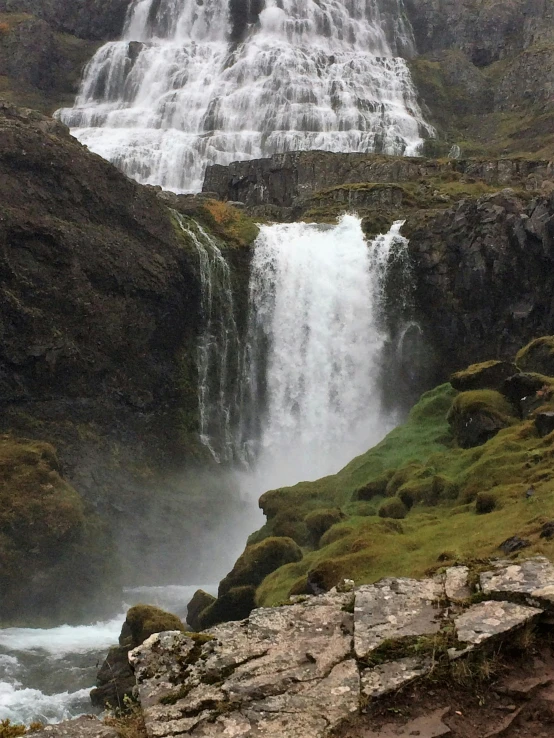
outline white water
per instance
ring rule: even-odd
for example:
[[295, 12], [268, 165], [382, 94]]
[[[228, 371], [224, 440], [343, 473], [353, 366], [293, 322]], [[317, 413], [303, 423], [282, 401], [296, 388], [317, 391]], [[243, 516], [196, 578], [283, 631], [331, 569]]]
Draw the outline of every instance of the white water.
[[230, 268], [223, 256], [216, 242], [197, 222], [186, 219], [175, 211], [176, 217], [183, 231], [193, 244], [197, 254], [201, 291], [202, 327], [197, 349], [198, 394], [199, 408], [199, 432], [202, 443], [207, 446], [216, 462], [233, 460], [234, 451], [233, 412], [236, 408], [240, 368], [240, 353], [239, 338], [236, 323]]
[[110, 647], [117, 644], [127, 608], [139, 602], [157, 605], [184, 617], [187, 604], [198, 587], [215, 594], [217, 585], [175, 586], [164, 587], [140, 587], [126, 590], [121, 614], [107, 621], [81, 626], [63, 625], [49, 629], [11, 628], [0, 630], [0, 721], [8, 719], [16, 723], [28, 724], [33, 721], [56, 722], [93, 711], [89, 696], [94, 684], [97, 671]]
[[200, 191], [206, 165], [261, 157], [289, 150], [319, 149], [340, 152], [371, 152], [416, 155], [424, 137], [435, 135], [433, 129], [424, 121], [405, 59], [414, 52], [413, 36], [400, 0], [267, 0], [256, 22], [247, 28], [244, 43], [230, 43], [231, 25], [227, 0], [133, 0], [122, 40], [105, 44], [88, 64], [74, 108], [60, 111], [60, 116], [80, 141], [139, 181], [178, 191]]
[[335, 473], [354, 457], [380, 440], [396, 421], [381, 412], [379, 381], [381, 351], [385, 337], [382, 328], [382, 292], [388, 262], [395, 250], [405, 249], [407, 241], [399, 235], [401, 222], [395, 223], [387, 234], [368, 243], [362, 231], [360, 218], [346, 214], [334, 227], [300, 223], [262, 227], [255, 249], [251, 279], [251, 318], [247, 348], [242, 437], [253, 458], [256, 475], [265, 489]]

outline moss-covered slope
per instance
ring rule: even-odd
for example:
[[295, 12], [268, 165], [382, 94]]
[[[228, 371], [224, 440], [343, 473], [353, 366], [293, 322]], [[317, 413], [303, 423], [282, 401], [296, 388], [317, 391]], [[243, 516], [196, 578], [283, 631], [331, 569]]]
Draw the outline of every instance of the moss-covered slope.
[[[536, 374], [523, 374], [514, 363], [511, 375], [501, 381], [488, 362], [468, 368], [467, 374], [482, 387], [459, 393], [448, 382], [423, 395], [404, 424], [392, 431], [382, 442], [351, 462], [337, 474], [316, 481], [267, 492], [259, 500], [268, 522], [248, 542], [253, 548], [269, 536], [289, 536], [301, 546], [304, 557], [273, 570], [256, 588], [256, 604], [267, 606], [286, 600], [290, 595], [329, 589], [343, 578], [352, 578], [358, 584], [374, 581], [384, 576], [418, 576], [445, 563], [500, 555], [499, 547], [508, 537], [520, 536], [529, 550], [554, 555], [554, 543], [541, 535], [544, 525], [554, 517], [554, 432], [548, 433], [535, 421], [539, 413], [553, 410], [553, 378]], [[518, 359], [531, 356], [550, 342], [544, 338], [534, 341], [518, 354]], [[316, 537], [314, 521], [326, 521]]]

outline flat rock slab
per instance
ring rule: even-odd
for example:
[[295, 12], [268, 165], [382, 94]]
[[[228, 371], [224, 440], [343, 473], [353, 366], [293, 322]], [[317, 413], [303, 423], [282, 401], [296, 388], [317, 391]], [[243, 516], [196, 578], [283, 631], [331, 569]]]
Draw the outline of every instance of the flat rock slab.
[[431, 635], [439, 631], [441, 612], [438, 603], [443, 594], [442, 584], [434, 580], [419, 580], [403, 578], [388, 578], [374, 584], [360, 587], [355, 593], [354, 622], [354, 644], [357, 657], [363, 659], [386, 640], [392, 638], [396, 639], [408, 636]]
[[537, 556], [531, 559], [518, 563], [499, 562], [492, 571], [485, 572], [480, 575], [481, 588], [484, 594], [494, 596], [503, 596], [507, 598], [511, 595], [518, 595], [526, 599], [529, 603], [551, 608], [554, 607], [554, 567], [546, 557]]
[[164, 738], [177, 735], [210, 736], [252, 736], [270, 738], [285, 735], [289, 738], [322, 738], [359, 708], [360, 680], [357, 664], [351, 656], [353, 624], [353, 616], [343, 609], [353, 595], [336, 593], [317, 597], [289, 606], [254, 610], [248, 620], [223, 624], [205, 632], [212, 638], [203, 644], [182, 633], [170, 632], [154, 635], [130, 654], [148, 734], [152, 738]]
[[32, 733], [33, 738], [118, 738], [119, 735], [115, 729], [106, 725], [95, 717], [86, 715], [73, 720], [66, 721], [56, 724], [46, 726], [41, 730]]
[[452, 735], [450, 728], [443, 722], [443, 718], [449, 713], [450, 708], [441, 708], [421, 717], [411, 720], [403, 726], [393, 725], [386, 725], [377, 731], [371, 730], [360, 732], [360, 738], [404, 738], [416, 736], [420, 736], [420, 738], [441, 738]]
[[543, 613], [542, 609], [520, 605], [509, 602], [491, 600], [474, 605], [454, 620], [457, 638], [462, 642], [475, 646], [480, 644], [489, 639], [502, 634], [531, 622]]
[[395, 661], [376, 666], [370, 669], [366, 669], [361, 672], [361, 693], [369, 698], [376, 699], [382, 697], [391, 692], [397, 690], [415, 680], [431, 672], [432, 664], [430, 659], [407, 657]]

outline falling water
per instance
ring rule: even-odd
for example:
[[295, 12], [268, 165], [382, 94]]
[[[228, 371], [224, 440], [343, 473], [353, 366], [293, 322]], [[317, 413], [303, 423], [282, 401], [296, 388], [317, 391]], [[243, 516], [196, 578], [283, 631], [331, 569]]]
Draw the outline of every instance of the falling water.
[[300, 223], [262, 227], [256, 246], [252, 265], [250, 307], [251, 315], [247, 348], [242, 435], [267, 488], [323, 476], [337, 471], [351, 459], [381, 439], [395, 422], [382, 412], [380, 393], [381, 352], [385, 339], [382, 320], [383, 290], [388, 264], [397, 253], [405, 250], [407, 242], [399, 233], [402, 222], [395, 223], [387, 234], [367, 242], [362, 231], [360, 218], [347, 214], [333, 227]]
[[424, 120], [404, 57], [414, 53], [413, 36], [401, 0], [266, 0], [259, 15], [250, 13], [249, 24], [231, 16], [228, 0], [132, 0], [122, 40], [105, 44], [88, 64], [74, 108], [60, 111], [60, 117], [81, 141], [139, 181], [178, 191], [200, 191], [206, 165], [261, 157], [289, 150], [317, 149], [340, 152], [356, 151], [416, 155], [423, 139], [435, 133]]
[[200, 441], [207, 446], [216, 462], [233, 460], [235, 441], [233, 415], [237, 402], [240, 367], [239, 337], [236, 323], [231, 276], [231, 271], [216, 242], [196, 221], [188, 220], [174, 210], [174, 215], [184, 233], [189, 238], [197, 253], [201, 293], [201, 309], [202, 325], [197, 350], [199, 429]]

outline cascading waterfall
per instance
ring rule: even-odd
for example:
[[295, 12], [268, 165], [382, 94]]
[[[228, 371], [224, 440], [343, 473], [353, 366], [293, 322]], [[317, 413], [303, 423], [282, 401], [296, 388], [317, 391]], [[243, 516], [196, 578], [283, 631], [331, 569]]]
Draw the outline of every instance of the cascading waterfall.
[[250, 292], [250, 322], [244, 373], [242, 435], [265, 489], [336, 472], [352, 458], [380, 440], [396, 421], [382, 412], [380, 387], [381, 353], [385, 339], [382, 310], [384, 284], [389, 263], [406, 249], [407, 241], [400, 234], [401, 221], [395, 223], [387, 233], [367, 243], [358, 216], [344, 215], [335, 227], [302, 223], [262, 226], [253, 257]]
[[159, 185], [175, 191], [200, 191], [206, 165], [267, 156], [289, 150], [319, 149], [340, 152], [371, 152], [416, 155], [424, 137], [435, 133], [423, 118], [405, 59], [414, 53], [413, 35], [401, 0], [266, 0], [259, 15], [251, 14], [250, 25], [232, 17], [227, 0], [132, 0], [122, 40], [105, 44], [88, 64], [75, 106], [58, 113], [78, 139], [140, 182]]
[[237, 404], [240, 369], [240, 354], [239, 337], [236, 322], [230, 269], [214, 239], [195, 221], [188, 221], [174, 210], [174, 216], [194, 247], [198, 256], [201, 297], [202, 326], [197, 350], [199, 428], [200, 441], [209, 449], [216, 462], [232, 461], [235, 455], [234, 412]]

